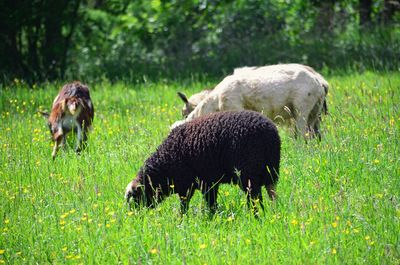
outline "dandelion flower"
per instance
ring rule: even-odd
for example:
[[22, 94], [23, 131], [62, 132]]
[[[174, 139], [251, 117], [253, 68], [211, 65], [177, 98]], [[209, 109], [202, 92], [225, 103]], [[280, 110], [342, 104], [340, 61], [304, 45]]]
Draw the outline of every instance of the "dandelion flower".
[[337, 254], [337, 252], [336, 248], [333, 248], [331, 252], [333, 255]]
[[370, 240], [370, 236], [366, 236], [365, 239], [365, 240], [369, 241], [367, 240]]
[[0, 255], [4, 254], [5, 252], [5, 250], [1, 249], [0, 250]]
[[333, 222], [332, 225], [333, 228], [335, 228], [339, 225], [338, 224], [337, 222]]
[[205, 249], [206, 248], [206, 244], [201, 244], [200, 247], [200, 249]]
[[158, 253], [158, 249], [154, 248], [150, 250], [150, 253], [153, 254], [157, 254]]

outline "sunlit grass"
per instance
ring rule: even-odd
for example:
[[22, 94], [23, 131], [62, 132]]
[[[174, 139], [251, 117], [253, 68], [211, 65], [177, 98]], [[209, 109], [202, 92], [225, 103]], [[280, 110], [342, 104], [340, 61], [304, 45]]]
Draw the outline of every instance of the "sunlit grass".
[[219, 210], [212, 219], [205, 211], [205, 205], [199, 193], [191, 200], [189, 214], [182, 218], [179, 213], [179, 199], [173, 195], [154, 209], [128, 209], [123, 198], [124, 189], [146, 159], [168, 134], [170, 124], [180, 118], [181, 103], [175, 91], [192, 93], [211, 84], [166, 82], [137, 85], [115, 84], [89, 84], [96, 112], [93, 129], [89, 136], [89, 148], [78, 157], [73, 151], [74, 140], [70, 139], [68, 148], [52, 161], [50, 136], [43, 118], [36, 111], [49, 108], [61, 84], [43, 84], [30, 89], [17, 79], [12, 86], [1, 88], [0, 115], [0, 263], [78, 263], [87, 264], [94, 263], [113, 264], [117, 263], [194, 264], [322, 264], [398, 264], [400, 260], [400, 202], [400, 154], [399, 150], [400, 112], [400, 73], [377, 74], [366, 73], [327, 78], [331, 85], [328, 98], [329, 116], [323, 117], [323, 141], [306, 144], [293, 139], [285, 128], [279, 128], [282, 139], [282, 164], [277, 203], [266, 201], [266, 209], [257, 221], [248, 210], [244, 194], [236, 186], [224, 185], [219, 192]]

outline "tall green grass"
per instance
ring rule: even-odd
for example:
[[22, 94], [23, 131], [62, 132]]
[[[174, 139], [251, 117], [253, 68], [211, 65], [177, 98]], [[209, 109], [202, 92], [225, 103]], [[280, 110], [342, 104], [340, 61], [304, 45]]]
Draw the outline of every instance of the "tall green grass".
[[52, 162], [50, 137], [45, 121], [36, 111], [40, 109], [48, 109], [60, 86], [54, 82], [29, 89], [17, 79], [12, 86], [1, 88], [0, 115], [0, 264], [50, 263], [87, 264], [141, 263], [146, 264], [379, 264], [400, 264], [400, 258], [400, 112], [400, 73], [375, 74], [368, 72], [328, 78], [331, 85], [328, 97], [329, 116], [323, 116], [323, 141], [308, 143], [292, 138], [287, 128], [279, 127], [282, 143], [282, 160], [280, 181], [278, 187], [279, 199], [274, 203], [266, 201], [266, 209], [258, 220], [247, 210], [245, 196], [236, 186], [224, 185], [219, 193], [219, 210], [211, 219], [205, 211], [205, 205], [199, 193], [192, 199], [188, 215], [181, 218], [177, 196], [171, 196], [154, 209], [129, 210], [123, 198], [125, 186], [135, 175], [144, 161], [168, 134], [170, 124], [180, 118], [181, 103], [175, 92], [179, 90], [191, 94], [211, 84], [191, 81], [185, 84], [174, 82], [147, 83], [139, 85], [101, 83], [89, 84], [96, 111], [93, 130], [89, 136], [89, 148], [78, 157], [73, 151], [73, 138], [69, 142], [70, 146]]

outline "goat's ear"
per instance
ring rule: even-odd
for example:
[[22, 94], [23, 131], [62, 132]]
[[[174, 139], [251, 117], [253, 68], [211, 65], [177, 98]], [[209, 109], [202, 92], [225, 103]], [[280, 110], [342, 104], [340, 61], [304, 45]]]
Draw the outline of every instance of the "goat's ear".
[[182, 100], [185, 104], [188, 104], [189, 103], [187, 98], [186, 95], [181, 92], [177, 92], [177, 94]]
[[48, 119], [48, 118], [50, 114], [46, 111], [39, 111], [41, 110], [37, 111], [45, 118]]

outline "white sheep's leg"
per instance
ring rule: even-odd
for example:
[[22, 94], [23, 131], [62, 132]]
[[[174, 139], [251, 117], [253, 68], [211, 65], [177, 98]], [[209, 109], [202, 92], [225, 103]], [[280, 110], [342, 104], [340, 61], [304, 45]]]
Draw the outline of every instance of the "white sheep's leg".
[[296, 128], [295, 132], [296, 132], [295, 136], [298, 137], [298, 136], [303, 137], [306, 142], [310, 137], [308, 130], [310, 124], [309, 123], [309, 116], [315, 104], [312, 104], [308, 101], [313, 101], [307, 98], [303, 99], [299, 98], [296, 102], [294, 102]]
[[313, 137], [317, 136], [319, 140], [321, 140], [320, 125], [321, 119], [321, 115], [323, 104], [321, 101], [317, 101], [315, 104], [314, 108], [311, 111], [308, 118], [310, 119], [308, 121], [309, 127], [310, 135], [313, 139]]
[[307, 125], [305, 117], [300, 113], [299, 112], [296, 116], [296, 127], [295, 134], [296, 138], [299, 136], [301, 136], [305, 138], [307, 137]]
[[310, 129], [311, 129], [312, 133], [313, 136], [317, 136], [318, 140], [321, 141], [320, 123], [320, 117], [318, 117], [313, 123]]

